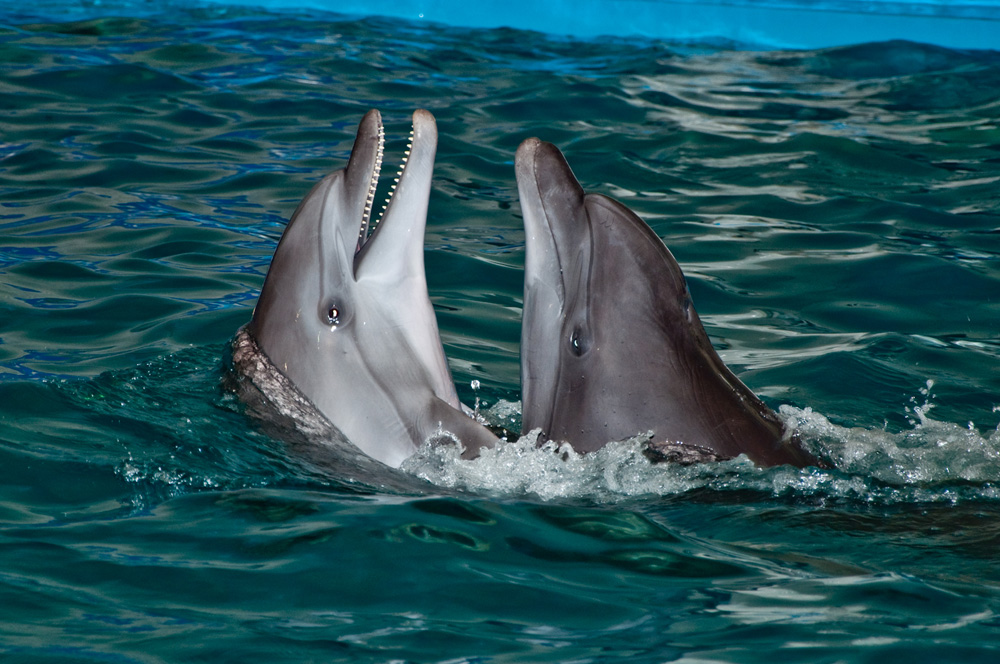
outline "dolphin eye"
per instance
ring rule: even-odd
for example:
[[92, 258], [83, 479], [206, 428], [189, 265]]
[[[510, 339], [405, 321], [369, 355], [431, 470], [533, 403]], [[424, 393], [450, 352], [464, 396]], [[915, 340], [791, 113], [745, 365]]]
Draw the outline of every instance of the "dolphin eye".
[[570, 344], [573, 354], [579, 357], [583, 355], [589, 350], [590, 344], [590, 340], [583, 325], [576, 325], [573, 330], [570, 337]]
[[350, 302], [346, 302], [340, 297], [333, 296], [321, 300], [318, 304], [316, 315], [320, 324], [327, 327], [331, 332], [335, 331], [339, 328], [345, 326], [350, 325], [353, 316], [353, 312], [350, 306]]

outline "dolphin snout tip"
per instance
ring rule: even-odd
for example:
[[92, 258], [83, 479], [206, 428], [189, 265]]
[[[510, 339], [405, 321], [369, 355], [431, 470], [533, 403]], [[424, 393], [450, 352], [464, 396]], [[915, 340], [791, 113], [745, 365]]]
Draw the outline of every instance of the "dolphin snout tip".
[[519, 161], [530, 158], [537, 150], [542, 143], [540, 139], [536, 137], [531, 137], [522, 141], [516, 152], [515, 160]]
[[425, 109], [417, 109], [412, 116], [412, 123], [414, 138], [426, 133], [433, 132], [436, 136], [436, 121], [432, 113]]

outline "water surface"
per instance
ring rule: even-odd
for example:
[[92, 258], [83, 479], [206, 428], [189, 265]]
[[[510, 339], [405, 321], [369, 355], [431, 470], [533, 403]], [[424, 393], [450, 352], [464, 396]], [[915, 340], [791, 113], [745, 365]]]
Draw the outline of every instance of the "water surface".
[[[172, 10], [0, 3], [0, 653], [14, 661], [408, 661], [865, 662], [995, 661], [1000, 643], [1000, 433], [1000, 56], [897, 42], [812, 51], [761, 52], [715, 41], [683, 44], [618, 39], [572, 40], [513, 30], [472, 30], [308, 12], [189, 8]], [[446, 450], [424, 450], [399, 472], [334, 462], [267, 437], [222, 386], [227, 341], [248, 319], [283, 225], [311, 184], [346, 162], [359, 118], [373, 106], [387, 119], [387, 160], [400, 158], [413, 108], [429, 108], [441, 133], [425, 251], [429, 286], [458, 390], [496, 423], [519, 429], [518, 350], [524, 243], [512, 163], [517, 144], [533, 135], [560, 145], [585, 188], [617, 197], [646, 219], [683, 265], [699, 313], [725, 361], [835, 466], [833, 470], [757, 469], [744, 460], [694, 467], [650, 466], [632, 442], [566, 460], [521, 440], [469, 463]]]

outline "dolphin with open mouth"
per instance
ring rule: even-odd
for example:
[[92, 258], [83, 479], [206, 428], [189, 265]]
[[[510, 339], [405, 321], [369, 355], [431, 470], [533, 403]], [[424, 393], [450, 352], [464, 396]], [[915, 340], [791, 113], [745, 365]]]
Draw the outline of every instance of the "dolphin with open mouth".
[[349, 442], [371, 457], [396, 468], [426, 440], [436, 437], [459, 439], [469, 457], [496, 443], [496, 436], [462, 410], [450, 373], [426, 285], [423, 243], [437, 142], [436, 122], [430, 112], [419, 110], [413, 114], [412, 141], [394, 191], [379, 222], [373, 222], [372, 211], [383, 155], [384, 131], [379, 111], [371, 110], [361, 120], [348, 166], [324, 178], [306, 195], [286, 227], [276, 249], [250, 322], [239, 330], [233, 343], [233, 365], [279, 413], [293, 420], [300, 430]]
[[567, 441], [579, 452], [595, 451], [605, 444], [652, 432], [647, 457], [685, 462], [727, 459], [743, 454], [761, 466], [789, 464], [801, 467], [820, 463], [784, 431], [781, 420], [731, 372], [715, 351], [695, 311], [679, 264], [655, 233], [631, 209], [604, 195], [586, 194], [557, 147], [533, 138], [523, 142], [516, 153], [515, 169], [526, 234], [525, 279], [521, 347], [522, 419], [524, 432], [541, 428], [541, 440]]

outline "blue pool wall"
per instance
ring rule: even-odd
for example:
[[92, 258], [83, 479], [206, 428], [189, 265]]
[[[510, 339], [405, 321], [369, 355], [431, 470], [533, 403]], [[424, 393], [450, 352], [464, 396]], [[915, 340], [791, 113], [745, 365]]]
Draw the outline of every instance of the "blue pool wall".
[[626, 37], [634, 35], [673, 41], [703, 42], [717, 40], [747, 47], [811, 49], [888, 40], [908, 40], [953, 48], [1000, 50], [1000, 0], [911, 0], [905, 3], [880, 0], [484, 0], [208, 0], [217, 4], [250, 4], [271, 9], [312, 8], [352, 15], [397, 17], [467, 27], [528, 29], [558, 35], [584, 37], [609, 36]]

